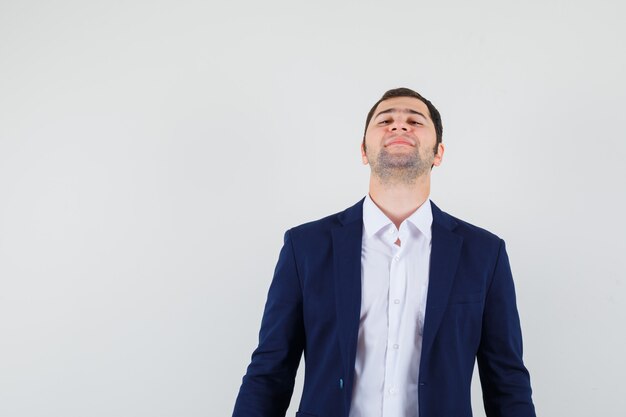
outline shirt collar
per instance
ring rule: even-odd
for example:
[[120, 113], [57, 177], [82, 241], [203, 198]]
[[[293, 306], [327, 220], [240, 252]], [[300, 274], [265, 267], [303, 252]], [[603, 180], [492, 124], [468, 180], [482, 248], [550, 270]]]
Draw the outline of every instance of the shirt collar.
[[[392, 223], [391, 221], [374, 202], [368, 194], [365, 198], [363, 205], [363, 220], [365, 235], [369, 238]], [[404, 221], [413, 224], [427, 239], [431, 240], [432, 212], [431, 203], [429, 198], [413, 213]]]

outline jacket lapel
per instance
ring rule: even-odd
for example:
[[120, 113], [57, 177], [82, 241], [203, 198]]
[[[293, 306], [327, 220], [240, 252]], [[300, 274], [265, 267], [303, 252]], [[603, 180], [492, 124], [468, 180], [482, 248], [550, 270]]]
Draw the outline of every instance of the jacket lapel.
[[425, 314], [422, 347], [422, 358], [424, 358], [429, 352], [442, 320], [443, 314], [446, 308], [460, 257], [463, 238], [452, 231], [457, 223], [452, 217], [443, 212], [431, 201], [433, 215], [432, 236], [429, 279], [426, 310]]
[[351, 390], [357, 343], [360, 318], [361, 296], [361, 257], [362, 235], [362, 209], [363, 199], [339, 215], [341, 226], [332, 229], [333, 257], [336, 308], [339, 344], [346, 375], [346, 389]]

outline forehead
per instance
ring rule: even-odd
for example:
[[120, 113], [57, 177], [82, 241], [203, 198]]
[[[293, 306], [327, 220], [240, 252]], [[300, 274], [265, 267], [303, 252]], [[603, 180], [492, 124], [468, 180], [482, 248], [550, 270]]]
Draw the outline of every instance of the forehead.
[[395, 109], [401, 112], [408, 110], [413, 110], [423, 114], [430, 118], [430, 114], [428, 108], [425, 103], [418, 99], [413, 97], [396, 97], [385, 100], [378, 105], [374, 112], [374, 117], [383, 111], [391, 109]]

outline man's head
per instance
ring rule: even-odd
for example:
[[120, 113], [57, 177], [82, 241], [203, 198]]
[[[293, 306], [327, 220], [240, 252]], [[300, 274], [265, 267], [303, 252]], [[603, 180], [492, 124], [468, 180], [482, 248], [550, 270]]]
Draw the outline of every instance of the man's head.
[[439, 113], [432, 103], [413, 90], [402, 88], [387, 91], [383, 96], [372, 108], [368, 114], [361, 151], [364, 164], [370, 164], [373, 174], [385, 183], [413, 183], [419, 176], [429, 176], [432, 167], [441, 163], [444, 149], [442, 142], [442, 125]]
[[366, 120], [363, 138], [363, 143], [366, 148], [365, 137], [368, 127], [377, 107], [384, 101], [392, 98], [401, 97], [410, 97], [415, 98], [423, 102], [426, 106], [431, 120], [435, 128], [437, 141], [437, 145], [442, 142], [443, 127], [441, 117], [439, 112], [431, 102], [413, 90], [401, 87], [389, 90], [383, 94], [383, 95], [373, 106], [368, 113]]

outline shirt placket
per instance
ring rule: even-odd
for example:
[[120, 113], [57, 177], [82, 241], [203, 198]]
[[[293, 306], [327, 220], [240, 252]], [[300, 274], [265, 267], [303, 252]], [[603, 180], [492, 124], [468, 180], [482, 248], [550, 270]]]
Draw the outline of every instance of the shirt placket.
[[[383, 411], [383, 417], [389, 417], [401, 415], [400, 402], [401, 387], [398, 382], [398, 374], [397, 369], [400, 351], [400, 333], [402, 318], [405, 309], [406, 279], [406, 266], [402, 259], [405, 251], [401, 235], [395, 227], [391, 226], [388, 235], [388, 241], [391, 248], [391, 257], [389, 277], [389, 290], [387, 303], [388, 317], [388, 333], [385, 366]], [[401, 238], [401, 247], [394, 243]]]

